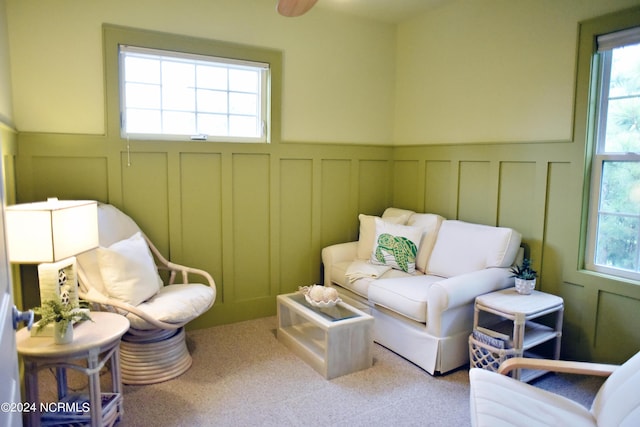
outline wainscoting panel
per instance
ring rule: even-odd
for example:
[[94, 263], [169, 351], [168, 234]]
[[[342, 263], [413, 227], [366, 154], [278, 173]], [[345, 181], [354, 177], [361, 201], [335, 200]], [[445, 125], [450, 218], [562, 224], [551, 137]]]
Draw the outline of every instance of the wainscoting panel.
[[391, 192], [393, 179], [391, 174], [390, 161], [386, 160], [362, 160], [358, 162], [359, 167], [358, 188], [358, 214], [361, 213], [372, 215], [379, 215], [388, 207], [387, 204], [391, 197]]
[[107, 175], [107, 158], [48, 156], [34, 156], [32, 161], [33, 201], [43, 201], [50, 197], [55, 197], [72, 200], [85, 199], [104, 201], [108, 200]]
[[[576, 181], [572, 175], [572, 164], [562, 162], [549, 162], [548, 167], [548, 189], [546, 197], [544, 217], [544, 232], [539, 239], [530, 239], [531, 253], [537, 267], [542, 263], [540, 274], [542, 290], [552, 293], [557, 294], [562, 292], [561, 285], [567, 266], [571, 264], [570, 254], [577, 251], [575, 236], [579, 233], [580, 219], [578, 215], [574, 215], [571, 210], [567, 208], [567, 201], [580, 196], [571, 190], [570, 182]], [[580, 299], [584, 304], [586, 295], [581, 295]], [[575, 292], [571, 294], [573, 298], [579, 296]], [[596, 307], [586, 307], [588, 312]], [[566, 281], [573, 283], [578, 283], [570, 279]]]
[[217, 286], [217, 303], [224, 303], [225, 290], [223, 276], [222, 188], [221, 155], [217, 153], [181, 153], [180, 158], [180, 219], [178, 223], [178, 231], [175, 245], [172, 237], [172, 259], [176, 262], [187, 263], [191, 266], [206, 270], [213, 276]]
[[500, 165], [500, 185], [499, 192], [498, 225], [502, 226], [511, 227], [522, 233], [523, 237], [528, 240], [536, 237], [536, 230], [534, 226], [537, 222], [535, 217], [537, 213], [535, 204], [536, 170], [536, 162], [502, 162]]
[[424, 179], [421, 179], [422, 173], [421, 166], [423, 162], [419, 160], [395, 160], [393, 167], [393, 206], [400, 208], [409, 209], [417, 212], [421, 211], [424, 204], [424, 187]]
[[464, 221], [494, 225], [496, 225], [497, 193], [497, 188], [498, 182], [492, 168], [492, 163], [483, 161], [461, 161], [459, 168], [458, 218]]
[[[546, 291], [562, 296], [564, 301], [564, 313], [562, 337], [562, 352], [565, 359], [576, 360], [580, 359], [580, 355], [589, 354], [593, 335], [587, 326], [594, 314], [591, 305], [586, 303], [585, 298], [585, 289], [583, 285], [565, 282], [559, 284], [557, 292]], [[544, 268], [546, 270], [546, 261]], [[545, 283], [549, 283], [548, 279]]]
[[454, 189], [457, 181], [453, 181], [451, 175], [451, 161], [425, 161], [425, 185], [424, 208], [420, 210], [421, 212], [438, 214], [446, 218], [455, 218], [454, 212], [451, 212], [451, 196], [456, 194], [450, 190]]
[[625, 360], [629, 358], [639, 350], [638, 348], [629, 348], [624, 350], [624, 354], [619, 354], [621, 343], [627, 343], [640, 342], [640, 307], [640, 300], [635, 298], [603, 291], [601, 291], [599, 297], [597, 316], [595, 347], [599, 356], [609, 360], [614, 360], [618, 359]]
[[167, 257], [171, 257], [169, 237], [168, 171], [167, 153], [121, 153], [122, 206], [117, 206], [130, 216], [149, 237], [160, 251]]
[[357, 197], [355, 193], [354, 180], [354, 164], [351, 160], [333, 159], [323, 159], [321, 163], [321, 241], [322, 247], [350, 240], [355, 232], [353, 225], [345, 229], [344, 224], [346, 220], [353, 224], [354, 211], [356, 211]]
[[287, 293], [296, 291], [299, 286], [309, 285], [317, 281], [318, 250], [314, 244], [313, 223], [319, 212], [314, 210], [313, 199], [313, 159], [282, 159], [280, 163], [280, 200], [278, 224], [280, 232], [279, 237], [279, 261], [280, 277], [277, 288], [279, 293]]
[[266, 154], [253, 154], [237, 153], [232, 155], [232, 223], [233, 237], [232, 248], [225, 248], [225, 252], [231, 250], [233, 254], [233, 300], [238, 302], [269, 297], [271, 293], [270, 278], [271, 274], [270, 215], [270, 156]]

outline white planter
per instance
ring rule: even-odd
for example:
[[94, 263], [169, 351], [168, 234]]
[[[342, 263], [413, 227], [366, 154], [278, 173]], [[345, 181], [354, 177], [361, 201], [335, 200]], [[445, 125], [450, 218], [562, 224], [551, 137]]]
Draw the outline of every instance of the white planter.
[[56, 322], [54, 325], [54, 333], [53, 335], [55, 344], [70, 344], [73, 340], [73, 325], [71, 321], [66, 324], [66, 330], [62, 330], [61, 323]]
[[515, 278], [515, 284], [516, 290], [519, 294], [526, 295], [527, 295], [531, 294], [535, 287], [536, 283], [536, 279], [528, 280], [517, 278]]

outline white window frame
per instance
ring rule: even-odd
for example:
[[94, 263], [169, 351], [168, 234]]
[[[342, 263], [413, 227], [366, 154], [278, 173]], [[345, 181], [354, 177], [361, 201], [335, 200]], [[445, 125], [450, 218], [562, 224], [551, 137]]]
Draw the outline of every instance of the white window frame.
[[[640, 153], [632, 152], [604, 152], [606, 130], [607, 110], [608, 105], [612, 56], [612, 50], [619, 47], [640, 43], [640, 27], [635, 27], [630, 29], [614, 32], [596, 37], [598, 50], [594, 59], [593, 63], [597, 65], [592, 71], [598, 75], [591, 80], [598, 83], [598, 89], [591, 92], [597, 96], [595, 105], [596, 111], [593, 133], [594, 138], [591, 174], [591, 187], [589, 207], [589, 216], [585, 262], [586, 269], [593, 271], [636, 281], [640, 280], [640, 261], [637, 266], [639, 271], [627, 270], [595, 263], [597, 241], [598, 221], [601, 213], [600, 204], [602, 177], [603, 168], [606, 162], [640, 162]], [[640, 259], [640, 236], [639, 234], [636, 249], [636, 259]], [[640, 214], [629, 214], [640, 219]]]
[[[119, 81], [120, 103], [120, 123], [121, 137], [126, 139], [155, 140], [234, 142], [265, 143], [270, 142], [269, 124], [270, 108], [270, 67], [268, 63], [186, 53], [161, 49], [123, 45], [119, 45]], [[256, 91], [251, 93], [258, 98], [255, 114], [245, 115], [256, 119], [256, 136], [231, 136], [228, 127], [226, 134], [217, 134], [201, 132], [195, 132], [187, 134], [178, 134], [169, 132], [153, 133], [127, 131], [127, 105], [125, 73], [125, 58], [128, 56], [146, 57], [168, 62], [181, 62], [196, 65], [211, 65], [231, 69], [248, 69], [259, 73]], [[196, 128], [198, 117], [202, 112], [198, 110], [197, 102], [194, 101], [194, 109], [179, 111], [193, 115]], [[149, 109], [163, 115], [171, 110], [163, 106], [161, 101], [155, 108]], [[227, 119], [241, 116], [228, 110], [218, 116], [226, 116]], [[194, 88], [194, 95], [204, 88], [198, 87], [197, 82]], [[237, 93], [228, 87], [225, 91], [227, 95]], [[155, 85], [162, 91], [162, 80]]]

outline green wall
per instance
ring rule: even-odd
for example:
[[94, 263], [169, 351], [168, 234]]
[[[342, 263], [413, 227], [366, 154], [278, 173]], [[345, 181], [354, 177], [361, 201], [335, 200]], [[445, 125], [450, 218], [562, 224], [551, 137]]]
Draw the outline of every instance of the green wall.
[[595, 35], [640, 25], [640, 8], [635, 8], [585, 21], [579, 26], [579, 37], [573, 120], [570, 140], [545, 142], [478, 144], [450, 144], [395, 147], [394, 152], [394, 180], [393, 205], [421, 211], [440, 213], [446, 217], [493, 225], [513, 227], [521, 232], [535, 267], [540, 272], [539, 289], [564, 297], [565, 305], [562, 349], [564, 357], [587, 360], [597, 360], [620, 363], [640, 350], [640, 288], [636, 281], [622, 280], [584, 270], [583, 255], [589, 182], [590, 135], [591, 113], [588, 98]]

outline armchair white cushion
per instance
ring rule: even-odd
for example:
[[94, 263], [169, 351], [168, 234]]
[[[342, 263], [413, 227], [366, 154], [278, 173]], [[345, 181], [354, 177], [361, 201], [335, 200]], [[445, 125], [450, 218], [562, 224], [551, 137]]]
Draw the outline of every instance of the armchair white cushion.
[[[631, 427], [640, 425], [640, 351], [621, 366], [577, 362], [520, 358], [512, 358], [502, 364], [498, 373], [473, 367], [469, 372], [470, 380], [470, 400], [471, 424], [478, 427], [537, 426], [594, 426]], [[506, 375], [512, 370], [522, 368], [539, 369], [585, 375], [609, 376], [598, 391], [590, 408], [585, 407], [569, 398], [538, 388], [533, 385], [516, 380]]]

